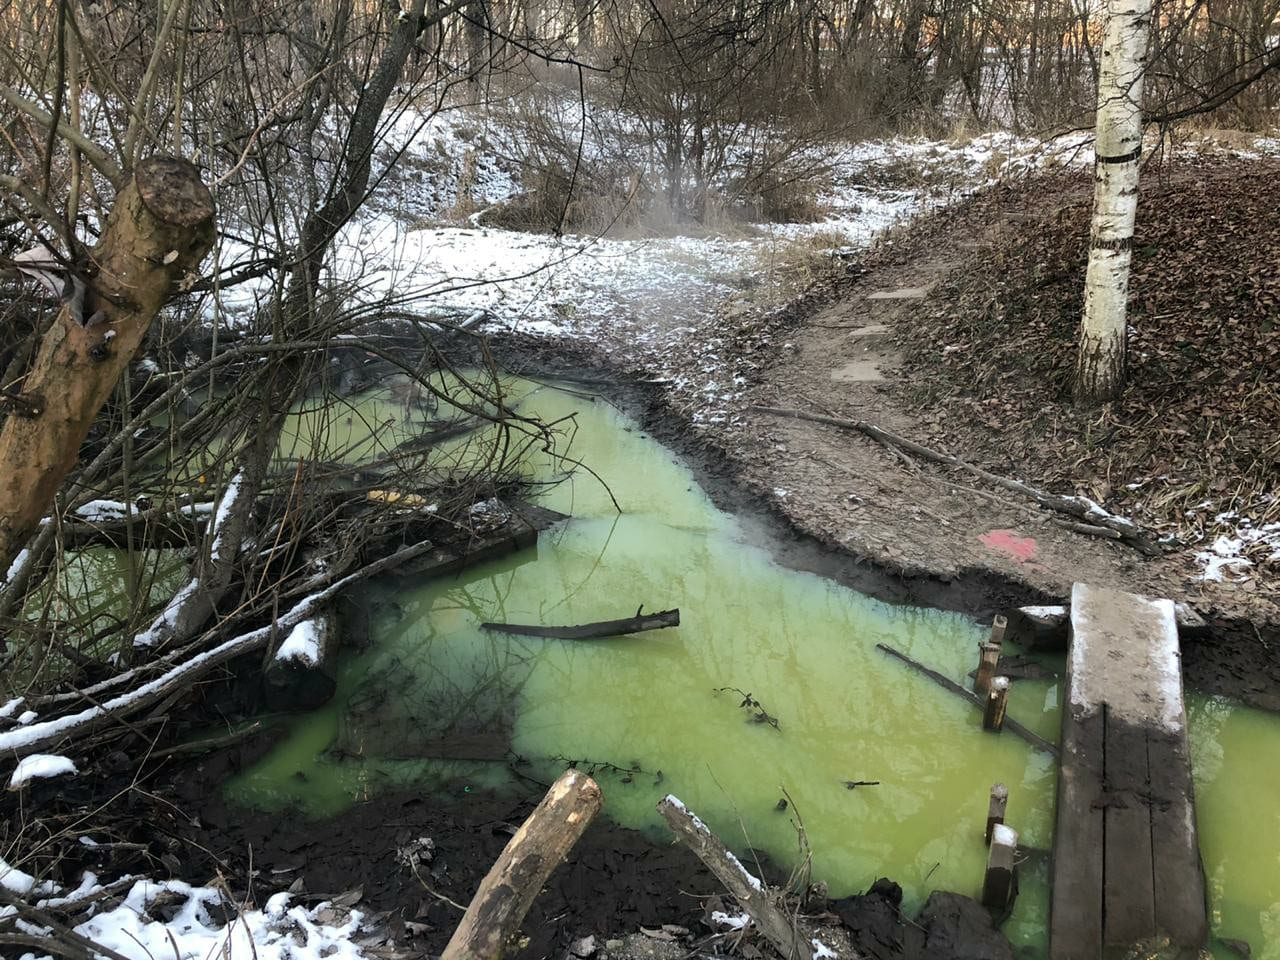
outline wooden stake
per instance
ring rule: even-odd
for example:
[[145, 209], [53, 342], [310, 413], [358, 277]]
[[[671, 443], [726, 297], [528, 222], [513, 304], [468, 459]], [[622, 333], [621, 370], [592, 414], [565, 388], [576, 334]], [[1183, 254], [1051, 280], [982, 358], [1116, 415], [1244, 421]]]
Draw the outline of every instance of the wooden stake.
[[996, 645], [998, 647], [1002, 646], [1008, 626], [1008, 621], [1006, 616], [1001, 614], [996, 614], [993, 618], [989, 642]]
[[989, 691], [992, 679], [996, 672], [1001, 651], [1000, 645], [992, 642], [984, 642], [979, 644], [980, 658], [974, 682], [974, 691], [984, 698]]
[[1018, 832], [1003, 824], [997, 824], [993, 829], [982, 894], [982, 904], [990, 910], [1003, 911], [1008, 907], [1013, 897], [1013, 886], [1014, 868], [1018, 839]]
[[709, 829], [703, 821], [686, 808], [678, 798], [669, 795], [657, 804], [658, 810], [676, 835], [692, 850], [726, 887], [764, 935], [786, 960], [806, 960], [815, 952], [800, 934], [786, 913], [777, 906], [765, 885], [745, 869], [741, 863]]
[[481, 883], [466, 912], [441, 956], [441, 960], [498, 960], [518, 930], [534, 899], [556, 866], [563, 860], [602, 805], [602, 794], [597, 784], [583, 773], [570, 768], [553, 784], [542, 801], [513, 836]]
[[1011, 683], [1008, 677], [995, 677], [991, 682], [985, 705], [983, 723], [984, 730], [991, 732], [1000, 732], [1004, 725], [1008, 695]]
[[993, 785], [990, 792], [988, 814], [985, 835], [985, 839], [988, 846], [992, 841], [993, 827], [1004, 823], [1008, 801], [1008, 788], [1000, 783]]

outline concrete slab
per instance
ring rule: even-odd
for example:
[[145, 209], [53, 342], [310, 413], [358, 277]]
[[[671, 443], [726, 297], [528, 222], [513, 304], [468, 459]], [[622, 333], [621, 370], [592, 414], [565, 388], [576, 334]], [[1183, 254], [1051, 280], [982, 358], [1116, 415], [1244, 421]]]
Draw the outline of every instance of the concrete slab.
[[928, 294], [929, 288], [925, 287], [905, 287], [892, 290], [878, 291], [868, 294], [866, 300], [885, 300], [918, 299], [924, 298]]
[[832, 370], [830, 374], [830, 379], [835, 382], [846, 383], [855, 383], [878, 382], [886, 380], [881, 365], [885, 362], [883, 358], [876, 356], [869, 356], [851, 360]]

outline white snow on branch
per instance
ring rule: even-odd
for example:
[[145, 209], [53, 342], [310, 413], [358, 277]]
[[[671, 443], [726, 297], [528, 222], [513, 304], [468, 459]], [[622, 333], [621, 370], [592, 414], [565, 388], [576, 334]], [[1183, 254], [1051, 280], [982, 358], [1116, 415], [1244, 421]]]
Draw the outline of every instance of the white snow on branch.
[[23, 548], [15, 557], [9, 567], [3, 579], [0, 579], [0, 587], [16, 579], [23, 570], [32, 557], [28, 548]]
[[219, 502], [213, 521], [213, 531], [214, 537], [211, 548], [211, 558], [216, 561], [220, 556], [224, 529], [233, 509], [240, 497], [244, 478], [243, 468], [235, 474], [229, 482]]
[[200, 585], [198, 578], [193, 578], [176, 592], [159, 616], [145, 631], [136, 635], [132, 644], [137, 647], [147, 647], [152, 646], [162, 639], [164, 635], [176, 625], [178, 616], [186, 602], [199, 589]]
[[740, 930], [745, 928], [752, 922], [751, 918], [748, 914], [744, 913], [734, 915], [726, 912], [717, 910], [712, 912], [711, 918], [713, 923], [731, 930]]
[[433, 547], [432, 541], [420, 541], [342, 578], [301, 600], [275, 622], [232, 638], [171, 668], [133, 690], [75, 713], [0, 733], [0, 755], [35, 753], [43, 746], [53, 744], [73, 730], [112, 715], [124, 715], [153, 701], [174, 683], [191, 680], [216, 666], [264, 645], [277, 630], [290, 630], [300, 622], [315, 617], [320, 609], [351, 584], [420, 555]]
[[76, 517], [91, 523], [98, 523], [121, 519], [127, 515], [129, 506], [120, 501], [105, 499], [96, 499], [88, 502], [78, 507], [73, 511]]
[[77, 773], [76, 767], [72, 760], [64, 756], [43, 754], [33, 754], [21, 759], [11, 776], [8, 787], [11, 791], [18, 789], [30, 780], [40, 778], [49, 778]]

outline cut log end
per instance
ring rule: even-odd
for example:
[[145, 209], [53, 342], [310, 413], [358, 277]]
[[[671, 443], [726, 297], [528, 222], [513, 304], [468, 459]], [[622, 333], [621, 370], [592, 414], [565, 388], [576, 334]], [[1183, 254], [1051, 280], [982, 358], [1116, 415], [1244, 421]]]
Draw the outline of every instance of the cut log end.
[[191, 161], [171, 156], [155, 155], [140, 162], [134, 172], [134, 181], [140, 196], [149, 212], [163, 223], [178, 227], [195, 228], [212, 221], [215, 213], [215, 204], [211, 193], [201, 179], [199, 169]]

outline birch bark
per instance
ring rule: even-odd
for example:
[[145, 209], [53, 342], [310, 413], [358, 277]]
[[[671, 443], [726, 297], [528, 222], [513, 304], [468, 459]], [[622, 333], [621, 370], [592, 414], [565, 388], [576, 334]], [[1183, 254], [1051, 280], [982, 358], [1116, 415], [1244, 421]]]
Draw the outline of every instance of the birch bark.
[[1151, 22], [1151, 0], [1108, 0], [1100, 68], [1096, 133], [1095, 195], [1083, 314], [1073, 389], [1078, 403], [1093, 404], [1116, 398], [1123, 387], [1126, 370], [1126, 307], [1142, 142], [1141, 100]]

